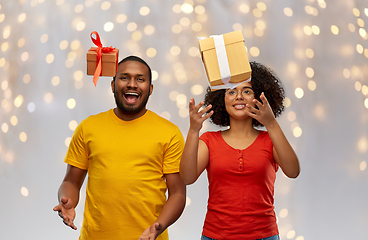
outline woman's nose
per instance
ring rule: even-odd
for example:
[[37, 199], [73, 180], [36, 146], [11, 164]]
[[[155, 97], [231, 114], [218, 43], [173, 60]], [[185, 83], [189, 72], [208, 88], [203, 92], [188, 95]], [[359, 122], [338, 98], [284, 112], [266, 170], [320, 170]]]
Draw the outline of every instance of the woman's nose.
[[237, 91], [236, 99], [243, 99], [242, 91]]

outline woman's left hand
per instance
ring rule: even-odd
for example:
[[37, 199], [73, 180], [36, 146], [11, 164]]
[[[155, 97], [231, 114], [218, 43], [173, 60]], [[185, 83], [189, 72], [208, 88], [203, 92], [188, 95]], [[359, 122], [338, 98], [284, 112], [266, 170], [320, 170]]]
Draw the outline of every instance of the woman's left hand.
[[[295, 178], [299, 175], [300, 171], [300, 167], [298, 158], [295, 153], [293, 149], [285, 136], [281, 128], [278, 124], [276, 120], [271, 107], [263, 92], [260, 97], [262, 103], [255, 99], [253, 99], [254, 107], [247, 104], [247, 109], [246, 113], [251, 117], [255, 119], [265, 126], [273, 144], [274, 148], [274, 154], [273, 154], [275, 162], [280, 166], [285, 175], [291, 178]], [[256, 105], [259, 109], [255, 109]]]
[[257, 100], [258, 99], [253, 99], [253, 101], [258, 108], [258, 109], [254, 106], [249, 105], [249, 104], [246, 105], [247, 109], [246, 113], [251, 117], [255, 119], [265, 126], [266, 127], [275, 122], [276, 120], [271, 107], [268, 101], [263, 92], [262, 92], [260, 96], [260, 98], [262, 101], [262, 103]]

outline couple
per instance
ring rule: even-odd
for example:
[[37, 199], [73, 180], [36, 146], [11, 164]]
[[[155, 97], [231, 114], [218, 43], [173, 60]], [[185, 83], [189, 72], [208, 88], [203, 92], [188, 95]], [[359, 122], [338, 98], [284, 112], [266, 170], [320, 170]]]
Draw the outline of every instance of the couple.
[[[146, 109], [147, 101], [153, 90], [151, 70], [147, 63], [139, 57], [129, 56], [119, 62], [117, 73], [111, 84], [117, 107], [83, 120], [75, 130], [64, 160], [67, 164], [67, 170], [58, 192], [59, 204], [52, 209], [58, 212], [64, 223], [74, 229], [75, 208], [79, 201], [80, 189], [88, 172], [85, 207], [80, 239], [86, 240], [103, 239], [145, 240], [168, 239], [167, 227], [174, 223], [180, 216], [185, 206], [186, 196], [186, 185], [194, 183], [206, 168], [209, 182], [208, 209], [201, 239], [279, 239], [273, 204], [274, 183], [278, 166], [288, 177], [295, 178], [300, 172], [298, 159], [275, 119], [283, 110], [284, 92], [280, 82], [269, 69], [259, 63], [251, 62], [252, 77], [250, 82], [245, 81], [234, 89], [224, 89], [215, 91], [207, 90], [205, 101], [195, 105], [193, 98], [189, 101], [190, 127], [185, 143], [179, 128], [169, 121]], [[226, 131], [208, 132], [198, 135], [204, 121], [209, 118], [216, 125], [229, 127]], [[264, 126], [268, 131], [256, 130], [255, 126]], [[166, 189], [169, 195], [166, 200]]]

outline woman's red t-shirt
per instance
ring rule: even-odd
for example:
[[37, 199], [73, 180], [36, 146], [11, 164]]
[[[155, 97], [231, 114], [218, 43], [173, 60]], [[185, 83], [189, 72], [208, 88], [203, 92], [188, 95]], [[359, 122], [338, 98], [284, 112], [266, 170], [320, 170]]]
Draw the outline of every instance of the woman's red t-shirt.
[[216, 239], [224, 239], [229, 240], [236, 239], [250, 240], [268, 237], [279, 234], [274, 209], [274, 184], [278, 168], [278, 164], [273, 160], [273, 145], [271, 139], [266, 131], [260, 131], [256, 139], [250, 146], [243, 150], [235, 149], [228, 145], [222, 137], [220, 130], [216, 132], [206, 132], [199, 138], [205, 142], [209, 150], [209, 163], [206, 169], [209, 183], [209, 197], [206, 217], [203, 229], [203, 235]]

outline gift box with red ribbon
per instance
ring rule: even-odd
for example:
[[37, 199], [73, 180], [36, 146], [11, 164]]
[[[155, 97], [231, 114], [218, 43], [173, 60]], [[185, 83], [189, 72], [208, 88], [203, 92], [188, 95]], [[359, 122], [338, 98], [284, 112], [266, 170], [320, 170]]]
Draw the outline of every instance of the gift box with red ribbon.
[[[91, 38], [93, 42], [97, 47], [92, 47], [88, 50], [86, 58], [87, 60], [87, 75], [93, 75], [93, 81], [96, 87], [99, 76], [114, 77], [116, 74], [118, 67], [118, 61], [119, 49], [110, 47], [102, 47], [102, 45], [98, 33], [94, 31], [91, 34]], [[93, 39], [93, 33], [97, 37]]]

